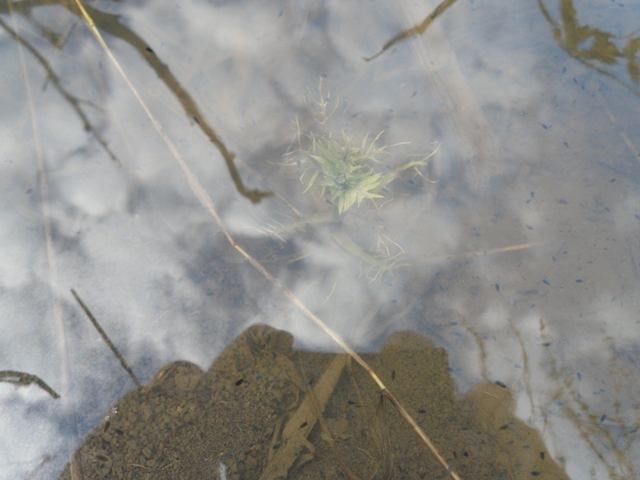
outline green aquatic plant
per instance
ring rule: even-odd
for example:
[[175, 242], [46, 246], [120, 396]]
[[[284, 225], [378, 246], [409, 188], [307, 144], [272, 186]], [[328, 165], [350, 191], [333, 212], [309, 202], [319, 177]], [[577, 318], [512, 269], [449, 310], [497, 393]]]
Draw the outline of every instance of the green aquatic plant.
[[[328, 96], [324, 97], [322, 93], [322, 81], [318, 89], [320, 96], [316, 99], [309, 93], [305, 100], [312, 108], [317, 123], [325, 127], [323, 133], [302, 132], [298, 123], [298, 149], [288, 154], [300, 154], [299, 164], [305, 168], [300, 178], [305, 187], [304, 193], [314, 189], [319, 197], [327, 200], [337, 207], [338, 215], [342, 214], [355, 204], [359, 207], [363, 200], [367, 199], [371, 200], [384, 198], [380, 191], [403, 171], [413, 167], [424, 166], [435, 151], [418, 160], [409, 161], [386, 175], [375, 170], [374, 165], [382, 162], [376, 158], [392, 147], [409, 144], [405, 142], [378, 147], [377, 144], [384, 131], [379, 132], [370, 142], [368, 133], [359, 145], [343, 128], [337, 139], [326, 127], [337, 106], [330, 112]], [[418, 175], [423, 175], [415, 168]]]
[[318, 183], [321, 188], [320, 197], [326, 197], [332, 204], [337, 205], [339, 215], [348, 210], [355, 202], [359, 207], [363, 199], [370, 199], [383, 198], [383, 196], [375, 192], [379, 190], [382, 180], [382, 175], [376, 172], [368, 162], [375, 161], [375, 143], [382, 132], [367, 146], [367, 138], [364, 139], [361, 146], [357, 146], [346, 133], [342, 130], [342, 141], [337, 141], [329, 134], [323, 137], [319, 137], [309, 134], [313, 144], [307, 152], [308, 158], [314, 162], [308, 170], [314, 170], [307, 182], [306, 192], [311, 188], [320, 176]]
[[[377, 209], [376, 200], [386, 201], [384, 188], [404, 171], [413, 168], [417, 175], [434, 184], [417, 169], [426, 165], [437, 149], [430, 153], [407, 161], [396, 168], [383, 174], [378, 166], [383, 164], [383, 155], [389, 155], [392, 148], [409, 144], [405, 142], [388, 145], [380, 145], [384, 131], [380, 131], [375, 137], [367, 133], [362, 141], [357, 141], [344, 127], [336, 133], [329, 129], [330, 120], [337, 108], [338, 101], [331, 109], [330, 93], [323, 94], [321, 79], [316, 98], [309, 92], [304, 101], [310, 107], [316, 123], [307, 131], [302, 131], [297, 120], [297, 148], [284, 155], [293, 157], [297, 160], [286, 165], [296, 165], [302, 170], [300, 180], [304, 186], [303, 193], [309, 193], [333, 206], [332, 211], [315, 213], [303, 216], [293, 209], [301, 217], [291, 225], [274, 227], [272, 234], [278, 236], [285, 231], [297, 230], [309, 224], [331, 221], [341, 221], [345, 213], [352, 207], [360, 207], [364, 200], [370, 200]], [[333, 240], [342, 248], [360, 259], [365, 266], [360, 273], [373, 281], [379, 281], [384, 273], [404, 265], [401, 261], [404, 251], [400, 245], [388, 238], [381, 240], [379, 231], [377, 246], [366, 250], [357, 244], [346, 231], [332, 233]], [[392, 251], [387, 246], [390, 242]]]

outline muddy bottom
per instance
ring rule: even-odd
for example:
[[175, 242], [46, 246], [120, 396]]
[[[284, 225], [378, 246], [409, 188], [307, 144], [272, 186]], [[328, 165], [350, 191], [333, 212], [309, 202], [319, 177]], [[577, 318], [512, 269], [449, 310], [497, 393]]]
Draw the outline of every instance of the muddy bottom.
[[[293, 338], [289, 333], [258, 324], [245, 331], [219, 356], [206, 373], [190, 362], [172, 362], [159, 371], [149, 385], [131, 392], [117, 403], [117, 413], [104, 420], [84, 441], [76, 454], [74, 468], [86, 479], [330, 479], [423, 479], [448, 478], [453, 474], [463, 479], [520, 479], [525, 478], [564, 479], [568, 477], [547, 453], [538, 433], [512, 415], [513, 400], [509, 390], [499, 383], [480, 383], [465, 398], [455, 398], [446, 351], [414, 333], [398, 333], [390, 337], [378, 353], [362, 356], [427, 435], [451, 468], [445, 469], [363, 369], [345, 355], [315, 353], [292, 350]], [[71, 479], [69, 465], [59, 478]]]

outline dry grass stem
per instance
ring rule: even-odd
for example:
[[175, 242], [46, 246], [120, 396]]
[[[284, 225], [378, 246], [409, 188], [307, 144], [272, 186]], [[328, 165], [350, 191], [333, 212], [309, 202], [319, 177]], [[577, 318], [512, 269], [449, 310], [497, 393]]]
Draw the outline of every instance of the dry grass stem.
[[[28, 101], [33, 132], [39, 178], [40, 190], [42, 201], [42, 212], [45, 234], [50, 285], [53, 303], [53, 310], [55, 322], [58, 329], [62, 363], [61, 373], [63, 387], [62, 392], [63, 400], [67, 406], [66, 411], [70, 412], [67, 419], [73, 432], [77, 437], [77, 424], [73, 397], [69, 394], [69, 366], [67, 353], [67, 342], [63, 316], [62, 304], [59, 292], [59, 280], [57, 258], [53, 240], [49, 196], [49, 188], [40, 132], [37, 112], [30, 84], [26, 61], [23, 49], [23, 43], [11, 0], [7, 0], [8, 8], [11, 16], [16, 39], [23, 75], [26, 93]], [[84, 480], [78, 452], [74, 453], [74, 447], [68, 442], [71, 471], [73, 480]]]
[[448, 256], [444, 258], [436, 258], [420, 262], [420, 265], [427, 265], [438, 264], [446, 260], [446, 261], [463, 259], [468, 258], [480, 257], [500, 253], [504, 253], [517, 251], [542, 246], [549, 243], [546, 241], [537, 242], [514, 245], [487, 250], [482, 250], [470, 252], [465, 252]]
[[268, 280], [272, 283], [306, 316], [321, 328], [358, 363], [363, 367], [380, 388], [381, 392], [388, 398], [427, 446], [454, 480], [460, 480], [459, 476], [451, 470], [449, 465], [419, 426], [391, 393], [373, 370], [343, 339], [312, 312], [287, 288], [277, 279], [259, 262], [236, 243], [219, 216], [210, 197], [197, 178], [188, 166], [175, 146], [148, 108], [100, 34], [93, 21], [84, 8], [79, 0], [75, 0], [90, 28], [107, 55], [127, 84], [181, 168], [193, 192], [204, 207], [208, 210], [231, 245], [257, 270]]
[[378, 449], [378, 457], [382, 465], [381, 480], [389, 480], [393, 478], [394, 474], [394, 461], [389, 438], [389, 432], [387, 424], [385, 405], [385, 395], [380, 394], [379, 401], [372, 422], [372, 435]]
[[[329, 400], [347, 362], [348, 356], [341, 354], [336, 356], [314, 387], [307, 389], [307, 394], [295, 413], [286, 424], [282, 433], [281, 442], [283, 446], [276, 452], [261, 475], [259, 480], [272, 480], [286, 478], [288, 471], [295, 462], [299, 463], [303, 456], [302, 452], [306, 447], [310, 452], [314, 452], [314, 447], [308, 442], [307, 437], [321, 416]], [[277, 431], [274, 431], [274, 439], [277, 435]]]

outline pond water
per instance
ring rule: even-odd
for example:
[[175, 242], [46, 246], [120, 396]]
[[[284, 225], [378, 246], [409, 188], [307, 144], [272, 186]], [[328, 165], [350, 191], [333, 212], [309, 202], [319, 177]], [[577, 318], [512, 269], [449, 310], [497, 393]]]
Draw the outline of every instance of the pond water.
[[[137, 429], [142, 458], [117, 467], [115, 451], [97, 451], [93, 438], [119, 435], [131, 412], [155, 419], [146, 395], [174, 382], [181, 393], [157, 396], [164, 409], [188, 409], [187, 423], [205, 425], [218, 436], [198, 432], [184, 436], [184, 458], [220, 479], [264, 470], [289, 419], [311, 393], [308, 377], [320, 379], [343, 345], [362, 353], [451, 465], [451, 477], [482, 478], [486, 464], [497, 478], [636, 478], [640, 469], [638, 393], [640, 389], [640, 39], [637, 28], [640, 4], [570, 0], [301, 2], [280, 0], [270, 2], [181, 0], [176, 2], [101, 2], [85, 5], [86, 19], [76, 4], [28, 1], [0, 5], [1, 83], [0, 136], [0, 255], [0, 479], [58, 478], [77, 448], [85, 478], [163, 478], [181, 461], [157, 461], [147, 432]], [[384, 397], [390, 441], [385, 454], [365, 445], [351, 457], [346, 447], [368, 428], [366, 419], [347, 412], [353, 404], [375, 412], [377, 386], [353, 362], [328, 395], [326, 415], [299, 445], [304, 459], [287, 478], [307, 478], [310, 471], [344, 476], [345, 465], [327, 460], [333, 453], [323, 438], [330, 429], [356, 479], [448, 475], [427, 447], [401, 444], [411, 429]], [[515, 439], [530, 435], [536, 462], [506, 465], [507, 450], [482, 450], [510, 425]], [[74, 289], [105, 333], [98, 333], [70, 290]], [[255, 323], [286, 332], [257, 335]], [[171, 403], [193, 389], [185, 404]], [[396, 457], [395, 466], [372, 460]], [[231, 454], [233, 440], [243, 456]]]

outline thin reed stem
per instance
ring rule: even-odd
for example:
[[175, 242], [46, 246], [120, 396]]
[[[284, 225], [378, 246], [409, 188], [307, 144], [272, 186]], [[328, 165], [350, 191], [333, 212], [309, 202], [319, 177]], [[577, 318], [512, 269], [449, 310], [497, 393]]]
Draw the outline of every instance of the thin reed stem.
[[[23, 43], [11, 0], [6, 0], [11, 16], [16, 39], [30, 112], [30, 117], [33, 130], [34, 141], [42, 202], [42, 213], [47, 253], [49, 280], [52, 297], [54, 319], [58, 329], [59, 341], [62, 362], [61, 373], [63, 386], [62, 391], [63, 402], [67, 404], [66, 413], [66, 419], [73, 434], [77, 437], [77, 427], [75, 401], [69, 393], [69, 365], [67, 353], [67, 340], [63, 317], [63, 311], [59, 288], [58, 263], [53, 238], [49, 197], [49, 186], [39, 126], [38, 116], [30, 83], [23, 47]], [[82, 471], [79, 452], [73, 453], [72, 441], [68, 441], [67, 446], [69, 450], [71, 472], [73, 480], [83, 480], [84, 476]]]
[[231, 245], [257, 270], [268, 280], [272, 283], [306, 316], [320, 327], [342, 348], [358, 363], [363, 367], [380, 388], [382, 393], [388, 398], [427, 446], [436, 458], [455, 480], [462, 480], [451, 468], [419, 426], [388, 389], [373, 370], [343, 339], [312, 312], [287, 288], [277, 279], [259, 262], [236, 243], [219, 216], [209, 195], [186, 163], [177, 149], [160, 124], [152, 114], [131, 82], [95, 26], [95, 24], [82, 5], [81, 0], [75, 0], [83, 16], [105, 52], [127, 84], [163, 140], [180, 166], [193, 192], [204, 207], [208, 210]]

